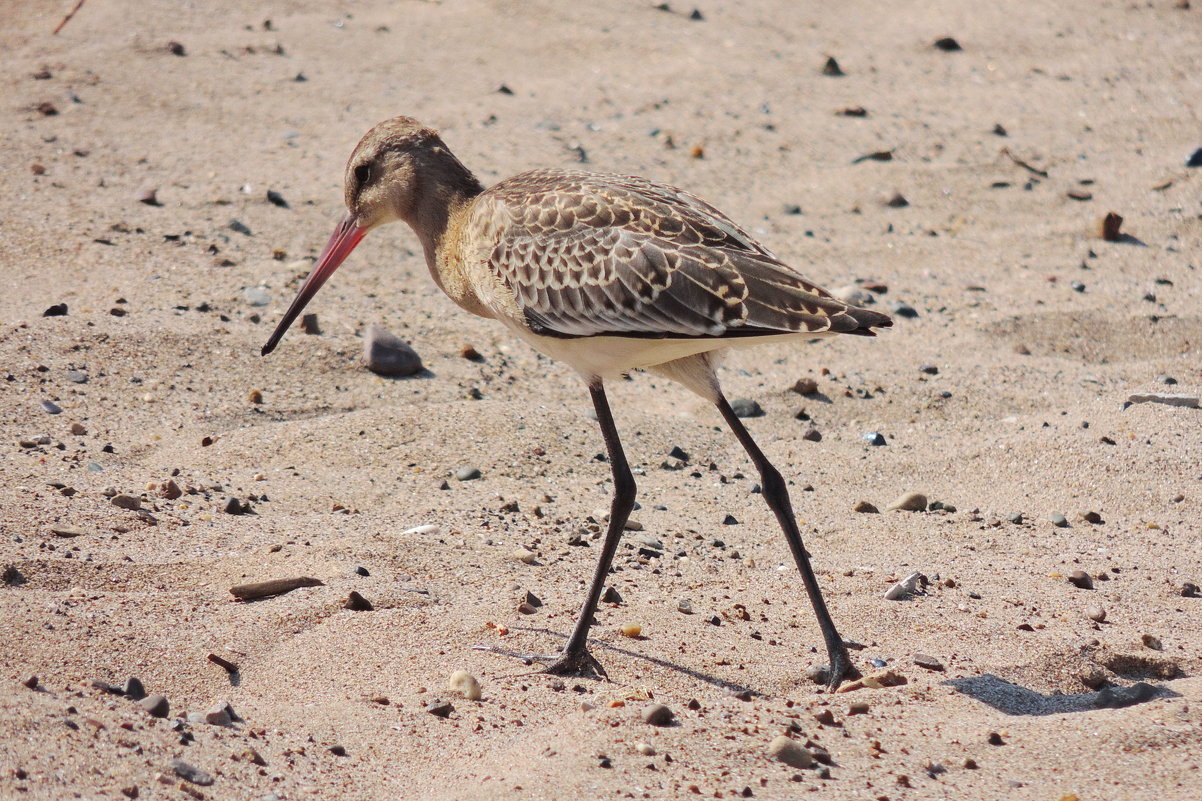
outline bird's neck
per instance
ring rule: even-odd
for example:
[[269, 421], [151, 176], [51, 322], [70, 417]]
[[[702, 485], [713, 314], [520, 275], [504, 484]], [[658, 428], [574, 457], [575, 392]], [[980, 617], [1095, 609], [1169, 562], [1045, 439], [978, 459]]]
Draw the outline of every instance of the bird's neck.
[[434, 270], [438, 255], [443, 247], [451, 219], [484, 190], [477, 178], [448, 151], [443, 150], [439, 158], [421, 166], [419, 189], [414, 209], [407, 220], [423, 245], [428, 265]]

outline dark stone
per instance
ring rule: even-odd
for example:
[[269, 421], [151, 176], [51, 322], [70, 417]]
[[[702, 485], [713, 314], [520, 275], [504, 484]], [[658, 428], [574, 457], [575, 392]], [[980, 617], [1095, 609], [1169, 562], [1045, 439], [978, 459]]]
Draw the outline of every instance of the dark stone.
[[660, 727], [670, 726], [674, 721], [675, 717], [674, 712], [668, 707], [662, 704], [651, 704], [644, 709], [642, 713], [643, 720], [650, 725]]
[[1070, 583], [1079, 588], [1088, 590], [1093, 589], [1094, 585], [1093, 580], [1087, 572], [1080, 570], [1076, 570], [1069, 574], [1067, 578]]
[[1186, 162], [1186, 167], [1202, 167], [1202, 148], [1199, 148], [1193, 152]]
[[674, 445], [668, 455], [672, 458], [685, 462], [689, 462], [689, 455], [678, 446]]
[[355, 611], [372, 611], [375, 607], [357, 591], [351, 591], [344, 605], [344, 608]]
[[419, 372], [423, 366], [420, 356], [406, 343], [379, 325], [370, 325], [364, 340], [364, 358], [368, 369], [380, 375], [391, 376], [407, 376]]
[[741, 398], [733, 401], [730, 405], [735, 415], [740, 418], [751, 418], [764, 416], [764, 412], [761, 406], [754, 399]]
[[214, 777], [206, 771], [190, 764], [179, 759], [173, 759], [171, 765], [175, 773], [181, 778], [192, 783], [203, 786], [208, 786], [214, 784]]
[[952, 37], [943, 37], [936, 40], [933, 44], [935, 48], [945, 52], [957, 52], [963, 49], [961, 45]]
[[1094, 702], [1096, 708], [1120, 708], [1129, 706], [1149, 700], [1157, 694], [1156, 687], [1145, 682], [1138, 682], [1126, 688], [1116, 687], [1108, 687], [1101, 690]]
[[137, 677], [129, 677], [121, 688], [122, 693], [133, 700], [139, 701], [147, 697], [147, 694], [143, 684]]
[[437, 717], [446, 718], [454, 711], [454, 706], [449, 702], [435, 701], [425, 706], [425, 711]]
[[289, 204], [283, 196], [278, 192], [274, 190], [268, 189], [266, 193], [266, 197], [269, 202], [276, 206], [284, 208], [290, 208]]
[[160, 694], [154, 694], [144, 697], [137, 703], [153, 717], [166, 718], [170, 710], [170, 705], [168, 699]]
[[65, 303], [59, 303], [48, 307], [42, 314], [43, 317], [65, 316], [68, 314], [68, 305]]

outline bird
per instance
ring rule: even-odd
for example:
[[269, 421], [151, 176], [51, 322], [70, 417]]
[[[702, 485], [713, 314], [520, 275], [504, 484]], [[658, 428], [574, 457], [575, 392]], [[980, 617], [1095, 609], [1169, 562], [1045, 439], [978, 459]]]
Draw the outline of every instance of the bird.
[[637, 491], [605, 391], [605, 382], [642, 368], [667, 377], [712, 403], [758, 470], [763, 496], [781, 528], [814, 611], [827, 650], [826, 683], [831, 692], [856, 671], [826, 605], [801, 537], [784, 477], [766, 457], [722, 393], [715, 369], [725, 351], [772, 342], [793, 342], [840, 334], [870, 336], [893, 324], [888, 315], [844, 303], [790, 267], [714, 206], [687, 191], [641, 177], [549, 168], [526, 171], [486, 188], [449, 149], [437, 131], [408, 116], [397, 116], [373, 126], [355, 147], [345, 169], [344, 199], [347, 211], [261, 352], [267, 356], [308, 303], [369, 231], [398, 220], [408, 224], [421, 244], [432, 279], [451, 300], [469, 313], [495, 320], [538, 351], [575, 369], [588, 387], [612, 471], [613, 495], [607, 529], [582, 611], [562, 651], [547, 658], [546, 674], [604, 678], [608, 674], [587, 648], [589, 629]]

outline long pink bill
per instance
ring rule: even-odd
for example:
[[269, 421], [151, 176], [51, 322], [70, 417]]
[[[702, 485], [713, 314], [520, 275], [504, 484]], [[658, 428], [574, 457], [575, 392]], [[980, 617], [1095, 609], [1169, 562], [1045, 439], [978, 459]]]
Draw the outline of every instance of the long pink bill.
[[340, 222], [331, 236], [314, 269], [306, 279], [294, 300], [262, 349], [261, 354], [265, 356], [273, 351], [284, 334], [317, 292], [364, 237], [369, 229], [357, 225], [353, 216], [348, 213]]

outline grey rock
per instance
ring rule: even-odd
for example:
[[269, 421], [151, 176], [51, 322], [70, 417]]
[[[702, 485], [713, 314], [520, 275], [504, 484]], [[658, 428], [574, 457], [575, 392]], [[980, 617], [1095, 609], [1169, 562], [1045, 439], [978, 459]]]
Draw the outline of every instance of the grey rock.
[[1180, 393], [1136, 393], [1129, 396], [1127, 400], [1127, 405], [1147, 403], [1154, 403], [1191, 408], [1200, 408], [1200, 396]]
[[136, 511], [141, 508], [140, 499], [137, 497], [124, 494], [119, 494], [111, 498], [111, 503], [115, 506], [132, 511]]
[[892, 312], [898, 316], [908, 318], [917, 318], [920, 314], [911, 306], [901, 301], [894, 301], [890, 306]]
[[226, 702], [219, 702], [204, 713], [204, 721], [210, 725], [225, 726], [231, 726], [235, 716], [232, 713], [232, 707]]
[[68, 370], [65, 374], [65, 378], [72, 383], [83, 384], [88, 382], [88, 376], [85, 372], [78, 370]]
[[189, 782], [202, 786], [208, 786], [214, 784], [214, 777], [206, 771], [179, 759], [172, 759], [171, 766], [175, 773], [181, 778]]
[[649, 725], [660, 727], [669, 726], [674, 722], [675, 716], [673, 711], [665, 705], [656, 703], [649, 705], [642, 710], [642, 719]]
[[887, 600], [902, 600], [921, 591], [921, 587], [926, 585], [928, 581], [925, 575], [919, 572], [915, 572], [910, 574], [894, 585], [885, 593], [884, 598]]
[[812, 755], [798, 742], [783, 734], [776, 737], [770, 744], [768, 748], [769, 755], [792, 767], [803, 769], [811, 767], [814, 761]]
[[379, 325], [369, 326], [364, 339], [364, 358], [367, 368], [376, 374], [390, 376], [407, 376], [419, 372], [423, 366], [420, 356], [406, 343]]
[[139, 701], [147, 697], [146, 691], [142, 682], [136, 677], [131, 676], [126, 680], [121, 689], [122, 693], [133, 700]]
[[455, 471], [454, 476], [458, 481], [468, 481], [478, 479], [481, 477], [481, 472], [478, 468], [472, 467], [463, 467]]
[[1129, 706], [1149, 700], [1157, 694], [1156, 687], [1145, 682], [1138, 682], [1126, 688], [1114, 687], [1107, 687], [1099, 692], [1094, 702], [1096, 708], [1120, 708]]
[[153, 717], [166, 718], [170, 710], [170, 705], [168, 699], [160, 694], [150, 694], [137, 703]]
[[265, 288], [254, 286], [243, 289], [243, 300], [249, 305], [253, 307], [260, 307], [267, 306], [271, 301], [271, 295]]
[[436, 700], [425, 707], [426, 712], [435, 716], [443, 718], [447, 718], [454, 710], [453, 705], [449, 702], [444, 702]]
[[1049, 516], [1048, 520], [1056, 527], [1060, 528], [1064, 528], [1069, 526], [1067, 519], [1062, 513], [1054, 513]]
[[39, 403], [42, 409], [49, 414], [54, 415], [62, 413], [62, 409], [58, 405], [51, 401], [47, 400], [43, 400]]
[[887, 506], [887, 511], [899, 510], [908, 511], [925, 511], [927, 507], [927, 499], [924, 494], [916, 492], [910, 492], [902, 495]]
[[1081, 570], [1077, 570], [1070, 573], [1067, 578], [1068, 582], [1081, 589], [1093, 589], [1094, 585], [1093, 578], [1086, 572]]
[[239, 220], [235, 219], [231, 219], [227, 227], [234, 232], [249, 236], [253, 236], [251, 229]]
[[878, 432], [870, 431], [862, 434], [861, 439], [872, 446], [883, 446], [887, 445], [886, 438]]
[[944, 665], [936, 658], [920, 652], [915, 652], [912, 657], [913, 663], [918, 666], [933, 671], [945, 671]]
[[755, 400], [746, 398], [740, 398], [731, 402], [731, 407], [737, 417], [742, 418], [751, 418], [763, 416], [764, 412], [761, 406]]

